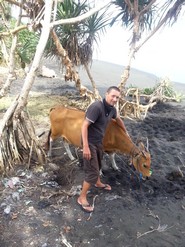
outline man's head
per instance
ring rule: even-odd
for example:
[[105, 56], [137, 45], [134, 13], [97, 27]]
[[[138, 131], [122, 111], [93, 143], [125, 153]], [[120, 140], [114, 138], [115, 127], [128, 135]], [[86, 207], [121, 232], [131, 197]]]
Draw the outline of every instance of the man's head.
[[115, 86], [112, 86], [108, 88], [106, 93], [105, 98], [106, 101], [109, 105], [114, 106], [117, 102], [120, 96], [120, 90], [119, 88]]

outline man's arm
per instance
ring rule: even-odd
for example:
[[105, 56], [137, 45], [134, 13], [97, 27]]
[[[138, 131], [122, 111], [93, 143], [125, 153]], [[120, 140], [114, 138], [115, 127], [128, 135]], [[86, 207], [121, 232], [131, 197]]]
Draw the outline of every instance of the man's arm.
[[82, 125], [82, 137], [83, 153], [83, 157], [88, 160], [92, 159], [91, 158], [91, 155], [89, 147], [88, 138], [88, 128], [90, 124], [90, 122], [86, 119], [85, 119]]

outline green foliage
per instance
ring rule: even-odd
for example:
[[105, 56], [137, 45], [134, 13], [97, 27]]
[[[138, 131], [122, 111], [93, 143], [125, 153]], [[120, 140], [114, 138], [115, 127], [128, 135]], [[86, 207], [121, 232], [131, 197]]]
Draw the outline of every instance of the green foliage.
[[[163, 86], [163, 94], [167, 97], [174, 97], [176, 95], [176, 91], [175, 93], [173, 86], [171, 84], [167, 84]], [[160, 86], [160, 82], [159, 84], [156, 85], [159, 86]]]
[[138, 9], [133, 9], [135, 8], [134, 1], [130, 1], [132, 6], [133, 7], [129, 7], [126, 1], [120, 0], [113, 0], [112, 2], [115, 6], [117, 10], [118, 14], [114, 13], [114, 18], [112, 19], [111, 26], [118, 21], [121, 21], [124, 26], [129, 27], [132, 29], [134, 25], [134, 20], [136, 16], [136, 13], [141, 12], [139, 13], [143, 13], [139, 15], [139, 26], [141, 31], [143, 31], [147, 29], [151, 29], [151, 26], [154, 19], [154, 15], [156, 8], [157, 7], [153, 4], [149, 7], [147, 11], [145, 10], [146, 8], [150, 3], [150, 1], [144, 0], [139, 0], [138, 3]]
[[[109, 17], [106, 13], [106, 10], [96, 13], [84, 21], [73, 24], [59, 25], [55, 27], [55, 31], [60, 40], [60, 42], [64, 48], [68, 53], [68, 55], [73, 64], [78, 65], [84, 64], [90, 62], [92, 58], [93, 46], [94, 42], [98, 43], [99, 37], [99, 33], [105, 31], [105, 27], [109, 25]], [[65, 0], [58, 4], [56, 20], [70, 18], [74, 18], [79, 16], [89, 11], [89, 0], [79, 1], [71, 0]], [[53, 41], [49, 40], [47, 47], [47, 56], [52, 57], [50, 56], [57, 55], [57, 50]]]
[[181, 93], [177, 93], [173, 87], [173, 86], [169, 79], [163, 79], [165, 80], [161, 80], [161, 82], [160, 82], [156, 85], [156, 89], [158, 87], [162, 87], [162, 91], [163, 95], [165, 95], [167, 97], [172, 98], [176, 100], [178, 102], [182, 101], [185, 96]]
[[[5, 1], [3, 1], [1, 0], [0, 3], [0, 10], [1, 8], [0, 15], [0, 19], [6, 21], [10, 19], [11, 17], [10, 12], [11, 14], [11, 5]], [[1, 27], [1, 23], [0, 21], [0, 25]]]
[[20, 59], [21, 63], [21, 67], [25, 68], [25, 64], [29, 64], [32, 60], [35, 54], [36, 48], [39, 38], [38, 34], [33, 32], [31, 32], [26, 29], [21, 31], [20, 30], [18, 37], [17, 53]]
[[[16, 58], [16, 64], [19, 68], [20, 65], [23, 69], [27, 63], [28, 64], [32, 61], [33, 57], [35, 54], [36, 46], [38, 42], [39, 38], [38, 34], [35, 32], [30, 32], [29, 30], [25, 29], [23, 30], [21, 30], [18, 34], [18, 38], [16, 52], [15, 56]], [[12, 36], [7, 36], [3, 38], [3, 39], [5, 43], [7, 51], [10, 51], [12, 40]], [[16, 20], [15, 18], [11, 18], [8, 22], [7, 24], [10, 30], [15, 28]], [[0, 62], [3, 63], [3, 55], [0, 47]], [[0, 25], [0, 32], [7, 31], [7, 29], [3, 26]]]
[[143, 94], [150, 95], [154, 92], [155, 88], [154, 87], [152, 88], [145, 88], [140, 92]]
[[185, 100], [185, 95], [181, 93], [176, 93], [176, 97], [175, 97], [177, 102], [183, 102], [181, 101]]
[[[149, 88], [139, 89], [139, 93], [142, 94], [150, 96], [155, 95], [161, 97], [159, 96], [164, 96], [172, 100], [174, 100], [178, 102], [180, 102], [185, 99], [185, 95], [184, 95], [181, 93], [177, 93], [174, 88], [172, 84], [168, 78], [164, 78], [166, 79], [161, 79], [160, 82], [156, 83], [157, 84], [153, 87]], [[138, 88], [137, 86], [131, 85], [128, 87], [128, 91], [131, 88]], [[130, 93], [130, 96], [132, 96], [132, 90]]]
[[[141, 94], [150, 95], [155, 91], [156, 85], [155, 87], [147, 88], [139, 89], [139, 93]], [[137, 89], [138, 87], [136, 85], [132, 84], [130, 84], [128, 88], [128, 89], [133, 88]]]
[[159, 82], [152, 88], [145, 88], [140, 92], [143, 94], [150, 95], [154, 94], [158, 95], [162, 95], [170, 99], [174, 99], [178, 102], [182, 101], [185, 97], [185, 95], [176, 92], [172, 84], [168, 78], [164, 79], [163, 79]]

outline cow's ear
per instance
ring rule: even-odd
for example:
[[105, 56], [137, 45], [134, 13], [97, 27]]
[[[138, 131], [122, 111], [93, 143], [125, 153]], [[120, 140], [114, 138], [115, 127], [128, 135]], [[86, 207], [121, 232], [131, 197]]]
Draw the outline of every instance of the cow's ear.
[[141, 151], [145, 151], [145, 147], [143, 143], [144, 142], [139, 142], [139, 148]]

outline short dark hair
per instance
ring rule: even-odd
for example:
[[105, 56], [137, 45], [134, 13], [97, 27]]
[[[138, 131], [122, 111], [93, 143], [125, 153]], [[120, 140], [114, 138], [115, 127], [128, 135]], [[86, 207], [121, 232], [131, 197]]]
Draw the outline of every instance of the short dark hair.
[[107, 89], [107, 93], [108, 93], [113, 90], [115, 90], [119, 92], [120, 92], [120, 89], [116, 86], [111, 86]]

